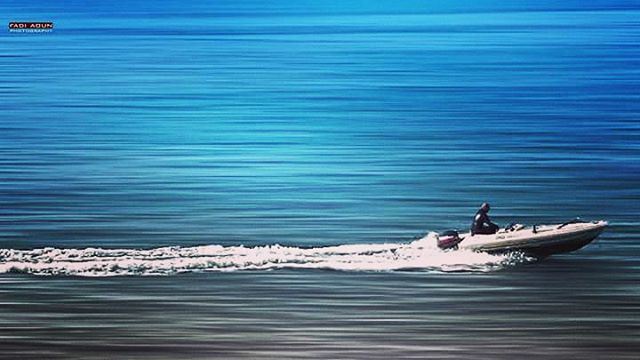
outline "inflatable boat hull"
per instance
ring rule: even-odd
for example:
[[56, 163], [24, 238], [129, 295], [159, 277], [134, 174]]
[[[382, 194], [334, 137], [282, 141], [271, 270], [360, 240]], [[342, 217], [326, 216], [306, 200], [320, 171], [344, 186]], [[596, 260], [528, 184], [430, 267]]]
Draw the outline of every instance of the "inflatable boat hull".
[[544, 257], [554, 254], [575, 251], [585, 246], [597, 238], [608, 225], [607, 221], [596, 221], [592, 222], [581, 222], [552, 225], [544, 225], [533, 227], [527, 227], [513, 231], [502, 231], [492, 235], [475, 235], [465, 234], [461, 236], [465, 239], [459, 244], [459, 248], [482, 252], [497, 253], [520, 251], [536, 257]]

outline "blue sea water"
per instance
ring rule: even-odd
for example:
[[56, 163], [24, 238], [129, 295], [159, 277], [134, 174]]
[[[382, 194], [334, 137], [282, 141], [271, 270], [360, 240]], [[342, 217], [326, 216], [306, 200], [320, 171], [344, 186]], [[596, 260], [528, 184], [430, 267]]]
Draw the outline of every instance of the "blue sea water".
[[[0, 4], [1, 21], [54, 21], [52, 33], [0, 33], [0, 271], [0, 356], [7, 358], [246, 358], [523, 358], [636, 359], [640, 353], [640, 222], [640, 5], [637, 1], [555, 2], [547, 1], [359, 2], [267, 2], [85, 2], [5, 1]], [[478, 205], [491, 201], [493, 219], [499, 223], [557, 223], [576, 217], [607, 220], [612, 224], [597, 242], [577, 252], [534, 262], [507, 256], [458, 257], [431, 249], [417, 259], [384, 249], [407, 246], [427, 232], [467, 228]]]

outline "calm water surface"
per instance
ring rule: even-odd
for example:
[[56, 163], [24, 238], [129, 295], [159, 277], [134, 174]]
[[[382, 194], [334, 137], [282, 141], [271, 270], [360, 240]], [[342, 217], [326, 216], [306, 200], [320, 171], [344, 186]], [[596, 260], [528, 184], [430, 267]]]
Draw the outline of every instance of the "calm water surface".
[[[195, 4], [187, 8], [179, 2], [100, 4], [7, 1], [0, 5], [1, 20], [51, 20], [57, 26], [52, 34], [0, 34], [0, 288], [0, 356], [7, 358], [180, 358], [450, 358], [566, 358], [637, 359], [640, 354], [640, 25], [640, 4], [632, 2], [555, 5], [522, 1], [501, 7], [491, 2], [452, 5], [316, 2], [235, 3]], [[466, 228], [481, 201], [491, 201], [493, 219], [502, 224], [560, 222], [576, 217], [608, 220], [612, 225], [597, 242], [577, 252], [534, 262], [511, 257], [462, 257], [427, 248], [418, 259], [372, 246], [405, 246], [426, 232]], [[295, 255], [332, 245], [330, 265]], [[208, 251], [231, 251], [230, 261], [197, 260]], [[101, 268], [91, 262], [111, 256], [117, 259]], [[159, 266], [163, 259], [176, 258], [184, 263]], [[137, 249], [154, 252], [149, 262]]]

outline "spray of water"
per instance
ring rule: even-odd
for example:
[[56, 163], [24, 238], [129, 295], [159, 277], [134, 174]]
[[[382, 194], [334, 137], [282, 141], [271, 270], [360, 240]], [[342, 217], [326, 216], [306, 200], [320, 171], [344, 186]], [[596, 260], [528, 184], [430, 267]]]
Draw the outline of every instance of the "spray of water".
[[0, 249], [0, 273], [15, 272], [44, 275], [105, 276], [140, 275], [168, 275], [186, 272], [212, 271], [264, 270], [290, 268], [301, 269], [328, 269], [344, 271], [387, 271], [410, 270], [441, 272], [463, 271], [470, 272], [485, 272], [497, 270], [531, 260], [519, 254], [494, 255], [461, 250], [453, 251], [442, 251], [435, 246], [435, 234], [429, 234], [423, 238], [407, 243], [364, 244], [309, 248], [290, 247], [277, 245], [251, 247], [210, 245], [191, 247], [166, 247], [142, 250], [136, 249], [106, 249], [96, 248], [72, 249], [46, 248], [31, 250]]

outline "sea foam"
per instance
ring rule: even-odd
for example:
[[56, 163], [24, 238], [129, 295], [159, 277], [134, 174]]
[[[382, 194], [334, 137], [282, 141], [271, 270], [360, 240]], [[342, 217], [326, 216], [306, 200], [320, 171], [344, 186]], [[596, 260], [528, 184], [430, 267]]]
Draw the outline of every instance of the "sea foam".
[[435, 246], [435, 234], [431, 233], [423, 238], [407, 243], [361, 244], [306, 248], [272, 245], [251, 247], [210, 245], [190, 247], [165, 247], [150, 249], [113, 249], [91, 248], [77, 249], [45, 248], [30, 250], [0, 249], [0, 273], [15, 272], [44, 275], [103, 276], [139, 275], [168, 275], [186, 272], [205, 271], [269, 270], [274, 269], [327, 269], [343, 271], [389, 271], [410, 270], [440, 272], [464, 271], [469, 272], [485, 272], [497, 270], [530, 260], [520, 254], [494, 255], [463, 250], [443, 251]]

